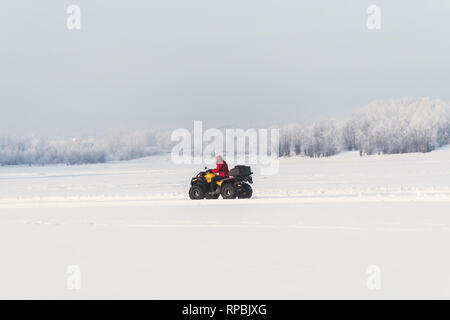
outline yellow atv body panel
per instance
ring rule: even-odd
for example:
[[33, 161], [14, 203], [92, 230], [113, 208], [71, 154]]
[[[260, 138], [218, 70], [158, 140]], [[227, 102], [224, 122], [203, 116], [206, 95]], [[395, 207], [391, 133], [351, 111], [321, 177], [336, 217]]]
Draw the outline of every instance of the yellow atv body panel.
[[[211, 183], [212, 178], [216, 176], [214, 173], [208, 173], [204, 176], [207, 182], [207, 183]], [[222, 181], [216, 181], [216, 184], [220, 186], [222, 183]]]
[[211, 183], [212, 178], [216, 175], [213, 173], [208, 173], [204, 176], [207, 182], [207, 183]]

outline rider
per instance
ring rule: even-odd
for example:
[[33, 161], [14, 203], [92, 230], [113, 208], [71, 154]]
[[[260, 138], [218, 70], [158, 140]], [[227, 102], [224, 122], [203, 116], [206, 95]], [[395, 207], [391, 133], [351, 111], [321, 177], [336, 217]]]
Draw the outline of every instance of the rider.
[[217, 157], [216, 155], [216, 163], [217, 165], [216, 169], [212, 169], [211, 171], [216, 174], [211, 180], [211, 185], [214, 191], [217, 185], [216, 182], [221, 180], [227, 177], [229, 173], [228, 165], [227, 164], [225, 160], [223, 160], [222, 156], [218, 155]]

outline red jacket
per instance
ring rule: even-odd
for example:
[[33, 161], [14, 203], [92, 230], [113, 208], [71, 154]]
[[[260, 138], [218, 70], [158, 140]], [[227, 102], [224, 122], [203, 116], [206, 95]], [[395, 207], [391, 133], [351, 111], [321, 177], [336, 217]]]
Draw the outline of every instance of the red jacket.
[[217, 174], [218, 173], [221, 177], [225, 177], [228, 176], [229, 172], [228, 166], [226, 162], [224, 160], [222, 164], [218, 163], [216, 169], [213, 169], [211, 170], [212, 172]]

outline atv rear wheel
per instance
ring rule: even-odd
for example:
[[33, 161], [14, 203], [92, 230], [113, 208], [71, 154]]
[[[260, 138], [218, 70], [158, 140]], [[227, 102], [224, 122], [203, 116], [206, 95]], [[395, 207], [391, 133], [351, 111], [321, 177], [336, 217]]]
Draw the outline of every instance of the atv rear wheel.
[[252, 194], [252, 189], [250, 185], [246, 183], [244, 183], [242, 187], [242, 189], [238, 196], [239, 199], [244, 199], [251, 198]]
[[190, 199], [194, 200], [198, 200], [203, 199], [205, 195], [204, 194], [203, 188], [197, 185], [195, 185], [191, 187], [189, 191], [189, 195]]
[[236, 194], [236, 190], [232, 184], [226, 184], [226, 185], [222, 187], [221, 194], [223, 199], [235, 199], [237, 195]]

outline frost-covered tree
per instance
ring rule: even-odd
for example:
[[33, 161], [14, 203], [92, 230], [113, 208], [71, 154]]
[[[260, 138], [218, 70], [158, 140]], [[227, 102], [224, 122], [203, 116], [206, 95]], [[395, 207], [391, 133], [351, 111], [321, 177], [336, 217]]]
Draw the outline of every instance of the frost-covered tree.
[[357, 149], [363, 154], [386, 153], [429, 152], [440, 146], [450, 143], [450, 107], [444, 101], [427, 98], [420, 99], [408, 98], [383, 101], [376, 101], [354, 113], [344, 126], [344, 137], [345, 145], [348, 150]]
[[0, 165], [40, 165], [62, 163], [69, 164], [102, 163], [108, 161], [129, 160], [154, 154], [161, 151], [156, 141], [155, 132], [151, 131], [140, 131], [129, 133], [122, 131], [115, 131], [96, 139], [83, 139], [51, 140], [43, 138], [30, 137], [28, 138], [6, 137], [0, 137]]
[[320, 121], [303, 128], [292, 125], [282, 127], [280, 131], [280, 155], [285, 156], [296, 154], [300, 154], [312, 157], [330, 156], [344, 150], [359, 150], [361, 155], [378, 153], [382, 154], [416, 152], [429, 152], [436, 148], [450, 143], [450, 106], [445, 102], [428, 98], [417, 99], [413, 98], [403, 98], [401, 99], [383, 100], [375, 101], [353, 114], [349, 119], [342, 121]]

